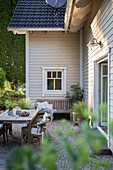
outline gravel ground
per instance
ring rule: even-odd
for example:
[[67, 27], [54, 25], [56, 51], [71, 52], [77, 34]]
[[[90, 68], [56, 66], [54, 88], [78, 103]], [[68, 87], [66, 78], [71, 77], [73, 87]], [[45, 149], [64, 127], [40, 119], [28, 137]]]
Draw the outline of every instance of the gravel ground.
[[[8, 156], [8, 155], [13, 148], [18, 147], [20, 146], [21, 136], [20, 138], [21, 131], [21, 127], [24, 125], [21, 125], [13, 124], [13, 132], [14, 138], [11, 137], [13, 136], [9, 136], [9, 140], [7, 144], [5, 145], [3, 144], [3, 140], [1, 136], [0, 139], [0, 170], [5, 170], [6, 164], [6, 162], [5, 161]], [[69, 161], [67, 160], [66, 156], [64, 156], [62, 151], [60, 149], [58, 152], [58, 158], [56, 163], [58, 166], [58, 170], [71, 170], [71, 166]], [[62, 127], [61, 124], [61, 123], [59, 120], [57, 121], [50, 122], [47, 124], [47, 128], [50, 133], [51, 138], [54, 144], [57, 145], [62, 141], [57, 141], [56, 143], [56, 135], [54, 133], [54, 129], [60, 127], [58, 128]], [[34, 139], [33, 141], [32, 139], [32, 143], [34, 154], [35, 154], [39, 152], [39, 143], [38, 139]], [[90, 162], [85, 166], [81, 166], [80, 170], [92, 170], [93, 166], [92, 160], [90, 160]], [[111, 155], [107, 156], [96, 156], [96, 158], [100, 159], [104, 158], [108, 158], [113, 163], [113, 156], [109, 156]], [[71, 128], [73, 128], [77, 134], [78, 129], [79, 131], [78, 127], [73, 127], [72, 123], [71, 125]], [[66, 131], [66, 129], [64, 128], [62, 128], [64, 134]], [[111, 170], [113, 170], [113, 164], [112, 166], [110, 169]], [[99, 169], [103, 170], [102, 168]], [[70, 141], [71, 143], [71, 138]]]

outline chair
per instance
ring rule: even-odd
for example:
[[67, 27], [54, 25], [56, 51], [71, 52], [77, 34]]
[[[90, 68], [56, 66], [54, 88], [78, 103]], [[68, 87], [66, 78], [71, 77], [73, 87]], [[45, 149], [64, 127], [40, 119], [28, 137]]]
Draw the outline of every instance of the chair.
[[0, 124], [0, 136], [3, 135], [3, 142], [5, 145], [5, 128], [4, 124]]
[[10, 123], [6, 124], [4, 124], [5, 128], [5, 129], [7, 140], [8, 143], [8, 134], [12, 135], [13, 137], [12, 128], [12, 124]]
[[[42, 121], [36, 124], [31, 126], [31, 138], [38, 137], [42, 140], [42, 144], [43, 144], [44, 134], [44, 128], [46, 125], [46, 123], [50, 120], [46, 120]], [[21, 148], [23, 145], [23, 141], [26, 136], [26, 142], [28, 138], [28, 126], [26, 127], [22, 127], [21, 132]]]

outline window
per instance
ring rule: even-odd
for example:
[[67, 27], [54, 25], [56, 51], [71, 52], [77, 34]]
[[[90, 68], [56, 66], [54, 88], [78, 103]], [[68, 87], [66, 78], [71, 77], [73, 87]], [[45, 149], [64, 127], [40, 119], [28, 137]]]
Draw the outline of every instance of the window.
[[[99, 81], [100, 86], [100, 90], [98, 91], [100, 91], [99, 102], [102, 106], [103, 103], [108, 103], [108, 65], [107, 61], [103, 61], [105, 62], [99, 63], [99, 77], [100, 83]], [[107, 126], [107, 113], [105, 112], [101, 112], [100, 115], [99, 125], [102, 126]]]
[[62, 72], [60, 71], [47, 71], [47, 90], [62, 90]]
[[66, 67], [42, 67], [42, 96], [49, 95], [54, 95], [54, 94], [58, 95], [62, 95], [66, 94]]

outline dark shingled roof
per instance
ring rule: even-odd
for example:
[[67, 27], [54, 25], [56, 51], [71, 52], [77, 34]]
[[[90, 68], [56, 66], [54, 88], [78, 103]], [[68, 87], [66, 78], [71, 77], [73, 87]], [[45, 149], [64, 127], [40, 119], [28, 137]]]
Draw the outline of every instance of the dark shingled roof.
[[56, 10], [58, 11], [55, 14], [55, 9], [51, 7], [51, 6], [47, 4], [45, 0], [19, 0], [12, 18], [8, 28], [10, 29], [13, 28], [48, 28], [64, 28], [64, 23], [65, 9], [66, 5]]

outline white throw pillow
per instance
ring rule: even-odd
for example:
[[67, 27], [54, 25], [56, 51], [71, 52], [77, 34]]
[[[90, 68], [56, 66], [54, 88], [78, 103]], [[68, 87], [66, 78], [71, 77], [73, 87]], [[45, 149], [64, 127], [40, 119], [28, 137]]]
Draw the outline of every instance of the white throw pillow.
[[52, 110], [53, 108], [53, 104], [48, 104], [47, 107], [48, 108]]
[[47, 108], [48, 102], [46, 101], [44, 102], [39, 103], [41, 102], [37, 102], [38, 106], [39, 109], [46, 108]]

